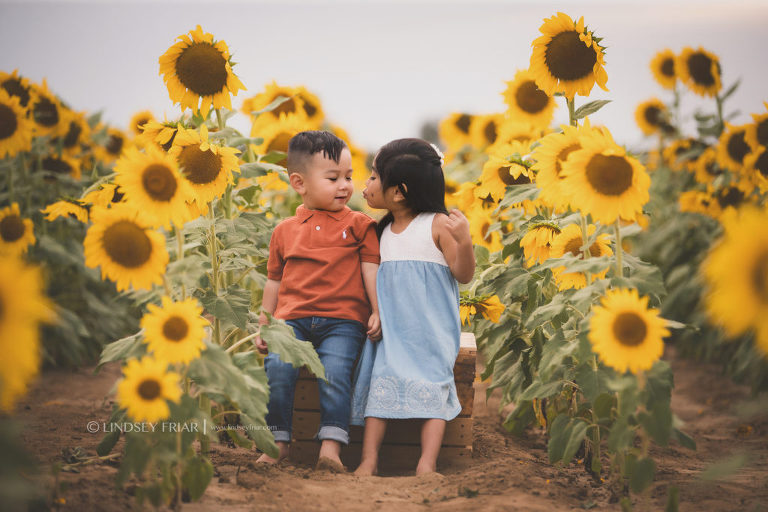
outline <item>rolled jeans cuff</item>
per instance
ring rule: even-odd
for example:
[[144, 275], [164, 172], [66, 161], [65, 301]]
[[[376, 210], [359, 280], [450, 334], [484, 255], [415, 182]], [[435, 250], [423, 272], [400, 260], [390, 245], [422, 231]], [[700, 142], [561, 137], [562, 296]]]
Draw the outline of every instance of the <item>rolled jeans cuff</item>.
[[349, 433], [340, 427], [331, 425], [321, 426], [316, 436], [317, 439], [321, 441], [326, 440], [332, 440], [337, 441], [345, 445], [349, 445]]
[[291, 435], [289, 431], [285, 430], [274, 430], [272, 431], [274, 438], [275, 442], [285, 442], [290, 443], [291, 439]]

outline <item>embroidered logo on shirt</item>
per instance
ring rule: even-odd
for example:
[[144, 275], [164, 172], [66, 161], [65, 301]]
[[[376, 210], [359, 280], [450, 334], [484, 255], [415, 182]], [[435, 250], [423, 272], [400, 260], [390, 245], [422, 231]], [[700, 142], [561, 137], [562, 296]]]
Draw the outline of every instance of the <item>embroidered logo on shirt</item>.
[[342, 238], [345, 239], [347, 238], [347, 233], [345, 229], [342, 233]]

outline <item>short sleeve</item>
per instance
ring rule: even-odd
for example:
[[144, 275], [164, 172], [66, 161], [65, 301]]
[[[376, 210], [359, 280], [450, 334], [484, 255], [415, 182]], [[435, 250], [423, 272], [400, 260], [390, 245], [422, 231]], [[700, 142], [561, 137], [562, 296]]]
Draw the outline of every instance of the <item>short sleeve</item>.
[[267, 275], [268, 279], [278, 281], [282, 279], [282, 275], [285, 262], [282, 255], [281, 243], [281, 234], [280, 224], [274, 228], [269, 245], [269, 254], [267, 266]]
[[379, 241], [376, 232], [376, 224], [374, 220], [362, 213], [357, 223], [358, 229], [362, 231], [362, 235], [360, 245], [360, 258], [361, 262], [376, 263], [380, 263], [380, 258]]

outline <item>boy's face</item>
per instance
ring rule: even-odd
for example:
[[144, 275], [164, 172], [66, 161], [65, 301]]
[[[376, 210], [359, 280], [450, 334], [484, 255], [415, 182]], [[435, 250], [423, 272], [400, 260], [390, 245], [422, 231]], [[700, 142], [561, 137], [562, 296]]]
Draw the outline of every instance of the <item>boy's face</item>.
[[291, 182], [294, 188], [303, 198], [304, 206], [309, 209], [332, 211], [341, 211], [350, 199], [354, 189], [352, 174], [351, 154], [348, 148], [343, 148], [338, 164], [327, 157], [322, 151], [314, 154], [308, 162], [304, 173], [296, 173], [291, 175]]

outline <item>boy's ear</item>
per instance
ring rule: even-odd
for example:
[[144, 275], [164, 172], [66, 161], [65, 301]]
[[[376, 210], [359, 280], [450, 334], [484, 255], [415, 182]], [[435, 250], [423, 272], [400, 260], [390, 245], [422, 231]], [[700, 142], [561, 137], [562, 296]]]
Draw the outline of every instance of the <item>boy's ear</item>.
[[289, 181], [294, 190], [300, 195], [304, 194], [306, 190], [306, 186], [304, 176], [300, 173], [294, 172], [289, 174]]

